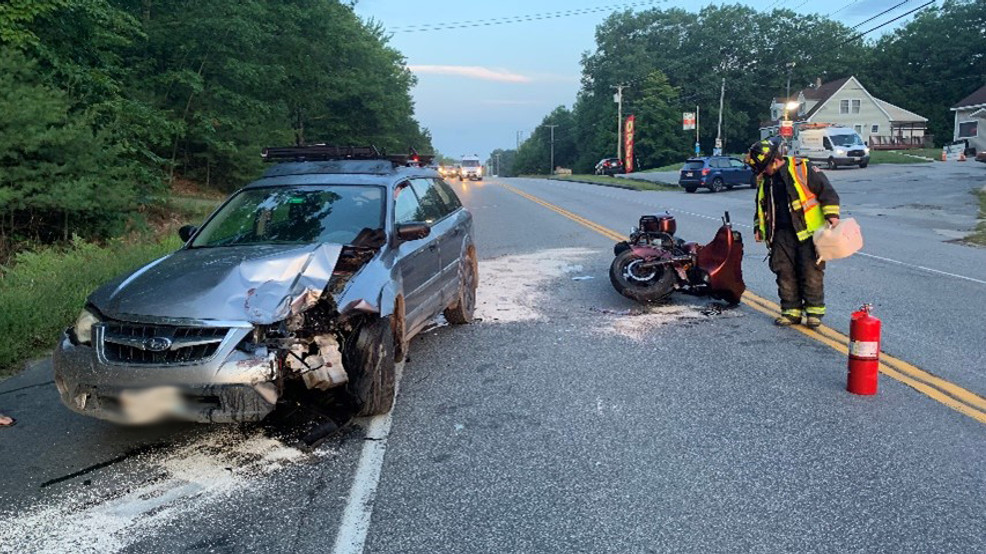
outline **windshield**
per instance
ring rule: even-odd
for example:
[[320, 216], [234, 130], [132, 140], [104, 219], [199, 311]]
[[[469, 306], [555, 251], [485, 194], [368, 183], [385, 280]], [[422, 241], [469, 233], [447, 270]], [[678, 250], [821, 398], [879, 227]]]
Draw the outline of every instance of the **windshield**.
[[481, 163], [477, 160], [463, 160], [462, 162], [462, 166], [465, 167], [478, 167]]
[[834, 145], [838, 147], [846, 147], [850, 146], [863, 145], [861, 138], [856, 134], [840, 134], [836, 135], [830, 135], [831, 140]]
[[304, 186], [300, 187], [276, 187], [247, 189], [234, 196], [202, 229], [191, 245], [191, 248], [262, 244], [353, 243], [357, 236], [383, 229], [384, 193], [382, 188], [369, 186]]

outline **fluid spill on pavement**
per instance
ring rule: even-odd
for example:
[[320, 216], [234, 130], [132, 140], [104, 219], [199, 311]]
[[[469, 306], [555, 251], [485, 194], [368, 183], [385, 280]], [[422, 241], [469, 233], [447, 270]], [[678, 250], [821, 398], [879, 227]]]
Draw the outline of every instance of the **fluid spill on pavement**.
[[310, 454], [287, 445], [259, 430], [245, 432], [236, 428], [222, 428], [185, 444], [173, 446], [169, 451], [158, 451], [138, 456], [134, 460], [139, 467], [111, 480], [115, 486], [89, 486], [85, 483], [74, 482], [32, 507], [18, 514], [5, 514], [0, 520], [0, 552], [116, 552], [139, 540], [153, 535], [153, 531], [170, 522], [185, 518], [194, 518], [208, 505], [274, 485], [268, 476], [292, 464], [320, 459], [336, 454], [332, 449], [321, 449]]
[[545, 315], [537, 308], [550, 294], [545, 285], [548, 281], [569, 274], [584, 273], [584, 267], [576, 262], [598, 253], [598, 251], [578, 248], [544, 250], [530, 254], [504, 256], [479, 262], [480, 284], [477, 290], [476, 317], [486, 322], [514, 322], [543, 320]]
[[696, 323], [715, 317], [738, 317], [740, 313], [719, 303], [711, 303], [703, 305], [683, 304], [667, 304], [641, 307], [624, 310], [594, 310], [604, 316], [604, 321], [596, 329], [599, 333], [622, 336], [640, 342], [659, 328], [670, 325], [684, 325]]

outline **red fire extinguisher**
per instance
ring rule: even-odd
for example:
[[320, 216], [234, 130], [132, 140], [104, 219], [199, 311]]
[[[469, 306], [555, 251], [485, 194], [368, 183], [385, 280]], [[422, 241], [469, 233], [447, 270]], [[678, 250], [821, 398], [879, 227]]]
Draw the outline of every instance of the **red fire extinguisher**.
[[852, 393], [862, 395], [876, 395], [879, 369], [880, 337], [881, 320], [871, 315], [872, 308], [871, 304], [865, 304], [858, 310], [851, 315], [847, 390]]

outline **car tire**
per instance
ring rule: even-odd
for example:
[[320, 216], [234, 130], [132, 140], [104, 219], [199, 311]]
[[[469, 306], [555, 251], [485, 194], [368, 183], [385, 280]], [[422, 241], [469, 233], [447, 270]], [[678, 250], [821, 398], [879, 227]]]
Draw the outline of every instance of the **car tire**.
[[834, 158], [831, 157], [827, 160], [826, 167], [829, 170], [835, 170], [837, 169], [837, 165], [834, 159]]
[[347, 348], [349, 381], [348, 389], [357, 410], [358, 416], [371, 416], [385, 414], [390, 411], [394, 403], [396, 386], [396, 361], [393, 329], [390, 316], [367, 322], [358, 330], [352, 344]]
[[696, 188], [694, 187], [685, 187], [685, 192], [688, 193], [694, 193], [696, 192]]
[[862, 169], [867, 167], [868, 166], [868, 162], [863, 162], [859, 164], [859, 168]]
[[710, 185], [710, 191], [713, 193], [721, 192], [725, 187], [723, 180], [719, 176], [713, 179]]
[[474, 253], [470, 251], [459, 265], [459, 286], [455, 303], [444, 310], [444, 316], [449, 323], [456, 324], [467, 324], [473, 321], [476, 302], [476, 291], [478, 284], [478, 271]]

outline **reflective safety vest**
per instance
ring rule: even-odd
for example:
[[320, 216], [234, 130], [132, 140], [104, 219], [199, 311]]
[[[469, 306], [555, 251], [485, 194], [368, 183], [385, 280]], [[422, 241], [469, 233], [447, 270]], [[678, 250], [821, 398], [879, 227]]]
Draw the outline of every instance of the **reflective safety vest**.
[[[793, 157], [785, 157], [785, 169], [791, 178], [798, 197], [790, 200], [790, 211], [798, 239], [802, 242], [813, 236], [814, 232], [825, 224], [825, 219], [822, 208], [816, 196], [810, 189], [808, 185], [808, 168], [806, 163]], [[767, 234], [767, 224], [763, 208], [763, 200], [768, 188], [765, 179], [761, 179], [757, 197], [757, 216], [761, 237], [772, 237], [773, 228], [770, 229], [772, 235]], [[838, 206], [833, 206], [834, 214], [838, 216]]]

